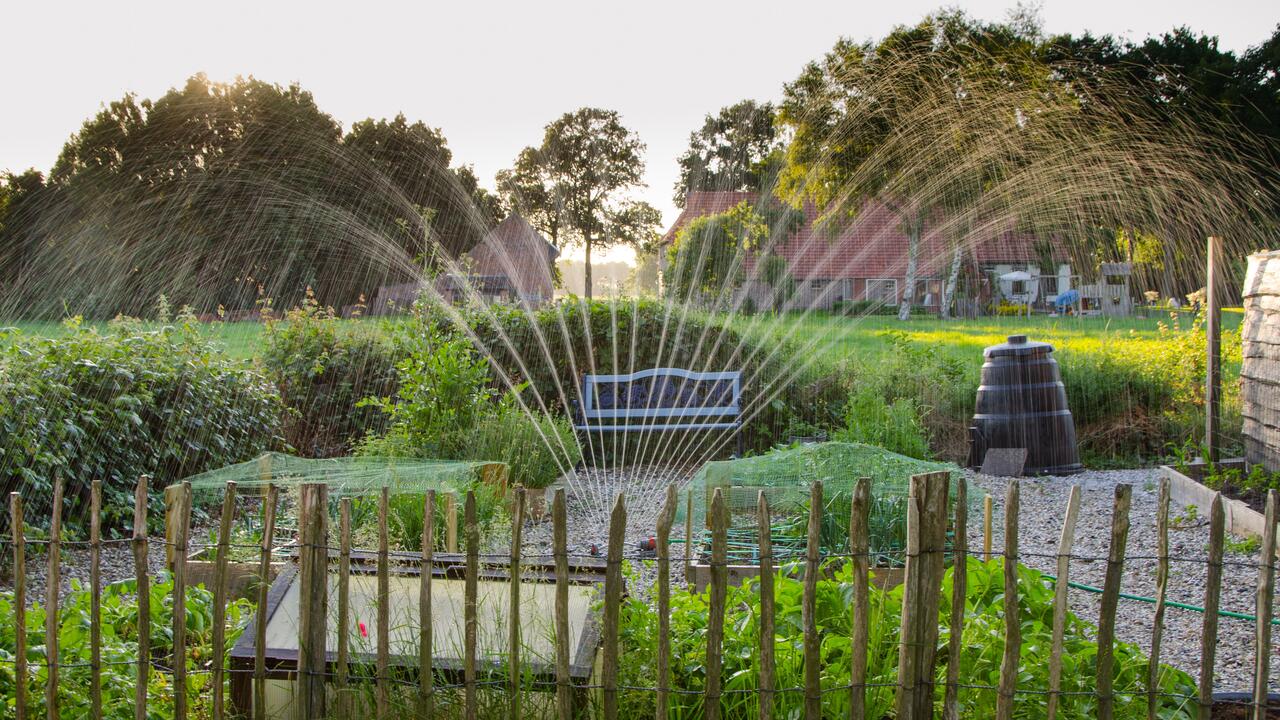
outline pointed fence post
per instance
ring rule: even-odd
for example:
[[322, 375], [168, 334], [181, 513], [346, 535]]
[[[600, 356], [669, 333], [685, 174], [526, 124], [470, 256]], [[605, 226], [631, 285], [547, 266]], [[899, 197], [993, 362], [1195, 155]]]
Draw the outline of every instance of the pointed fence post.
[[434, 524], [436, 501], [436, 490], [428, 490], [424, 500], [422, 550], [422, 563], [419, 592], [420, 596], [419, 619], [420, 632], [419, 661], [419, 687], [421, 716], [425, 718], [433, 717], [434, 711], [433, 627], [432, 610], [432, 580], [434, 561]]
[[850, 720], [863, 720], [865, 709], [869, 632], [870, 592], [869, 588], [870, 554], [869, 540], [870, 478], [857, 479], [853, 489], [849, 535], [849, 547], [853, 572], [854, 593], [852, 610], [850, 708]]
[[172, 629], [173, 645], [173, 662], [174, 714], [175, 720], [185, 720], [188, 713], [186, 653], [186, 569], [192, 505], [192, 492], [190, 483], [184, 481], [178, 487], [174, 521], [173, 568], [173, 593], [172, 597], [173, 619]]
[[138, 619], [137, 666], [134, 709], [134, 720], [147, 720], [148, 688], [150, 673], [150, 590], [147, 530], [149, 494], [149, 477], [140, 476], [135, 489], [132, 546], [134, 561]]
[[521, 591], [521, 547], [526, 501], [526, 490], [518, 484], [514, 489], [512, 520], [512, 536], [510, 546], [509, 569], [510, 578], [509, 585], [508, 679], [509, 711], [510, 720], [518, 720], [522, 717], [521, 678], [521, 630], [520, 613]]
[[266, 676], [265, 655], [267, 616], [264, 610], [268, 605], [270, 582], [270, 570], [276, 510], [278, 502], [278, 486], [269, 483], [264, 501], [263, 516], [263, 534], [259, 565], [257, 603], [258, 610], [255, 614], [255, 626], [254, 705], [254, 716], [256, 720], [266, 720]]
[[47, 590], [45, 641], [47, 665], [45, 697], [47, 720], [56, 720], [60, 717], [57, 690], [59, 679], [59, 606], [60, 584], [62, 510], [64, 494], [64, 485], [62, 476], [55, 476], [47, 560], [46, 589]]
[[1073, 485], [1070, 491], [1062, 527], [1057, 557], [1052, 636], [1049, 664], [1049, 694], [1047, 699], [1046, 720], [1055, 720], [1061, 693], [1062, 658], [1068, 600], [1070, 560], [1081, 499], [1081, 489], [1079, 485]]
[[390, 601], [389, 578], [389, 529], [388, 525], [389, 505], [389, 487], [383, 486], [380, 491], [378, 517], [377, 589], [376, 616], [376, 655], [375, 659], [376, 717], [380, 720], [390, 717], [390, 682], [389, 667], [390, 659], [389, 636], [389, 607]]
[[[760, 720], [772, 720], [776, 684], [774, 560], [771, 535], [772, 520], [765, 494], [761, 489], [757, 499], [757, 515], [760, 575], [759, 590], [760, 594], [759, 649], [760, 660], [758, 686]], [[663, 713], [659, 715], [658, 720], [665, 720], [667, 716]]]
[[10, 492], [11, 531], [13, 547], [14, 575], [15, 663], [15, 720], [27, 720], [27, 691], [28, 675], [27, 662], [26, 593], [25, 541], [22, 496], [17, 492]]
[[573, 720], [573, 697], [570, 683], [569, 612], [569, 579], [567, 545], [567, 515], [565, 489], [561, 487], [556, 489], [552, 513], [553, 523], [553, 555], [555, 567], [556, 589], [554, 608], [555, 628], [555, 648], [556, 702], [559, 720]]
[[1020, 505], [1020, 483], [1016, 478], [1008, 483], [1005, 507], [1005, 548], [1003, 560], [1005, 631], [1005, 641], [999, 677], [996, 720], [1011, 720], [1013, 713], [1021, 645], [1020, 615], [1017, 591], [1018, 545], [1018, 520]]
[[1212, 720], [1214, 671], [1223, 570], [1225, 515], [1221, 493], [1215, 493], [1210, 506], [1209, 521], [1209, 539], [1201, 637], [1201, 664], [1199, 676], [1199, 720]]
[[352, 499], [344, 496], [340, 502], [339, 533], [338, 600], [336, 638], [335, 696], [337, 716], [346, 719], [353, 717], [353, 700], [349, 686], [350, 603], [351, 527]]
[[1099, 720], [1111, 720], [1114, 713], [1113, 671], [1116, 613], [1118, 604], [1129, 525], [1129, 515], [1132, 487], [1126, 484], [1120, 484], [1115, 487], [1111, 538], [1103, 590], [1100, 601], [1100, 614], [1098, 626], [1098, 648], [1096, 684]]
[[1206, 460], [1210, 463], [1217, 463], [1219, 459], [1220, 434], [1221, 378], [1221, 295], [1219, 291], [1221, 259], [1221, 238], [1210, 236], [1207, 241], [1206, 296], [1205, 321], [1206, 345], [1206, 376], [1205, 399], [1206, 421], [1205, 434]]
[[102, 650], [101, 627], [101, 537], [102, 482], [95, 479], [91, 485], [90, 520], [90, 652], [90, 718], [98, 719], [102, 717]]
[[465, 720], [477, 720], [479, 711], [477, 692], [478, 590], [479, 562], [479, 535], [475, 491], [467, 491], [464, 509], [464, 517], [466, 541], [466, 557], [464, 595], [464, 643], [463, 652], [464, 716]]
[[299, 555], [298, 694], [300, 718], [320, 718], [326, 715], [325, 675], [326, 671], [326, 626], [328, 605], [327, 538], [328, 489], [325, 483], [305, 483], [300, 486], [299, 517]]
[[1277, 503], [1280, 498], [1274, 488], [1268, 491], [1265, 509], [1265, 525], [1261, 550], [1258, 584], [1256, 618], [1255, 669], [1253, 720], [1264, 720], [1268, 717], [1271, 643], [1271, 629], [1274, 605], [1274, 590], [1277, 535]]
[[213, 660], [211, 669], [213, 689], [213, 720], [222, 720], [225, 716], [225, 694], [224, 679], [225, 635], [227, 596], [227, 572], [230, 544], [236, 497], [236, 483], [229, 480], [226, 484], [215, 559], [215, 574], [213, 594], [213, 629], [212, 644]]
[[900, 636], [901, 640], [898, 668], [899, 685], [896, 703], [897, 717], [906, 718], [922, 717], [933, 710], [933, 682], [937, 646], [941, 585], [945, 565], [944, 560], [950, 473], [944, 471], [912, 476], [908, 500], [907, 547]]
[[658, 639], [656, 664], [656, 707], [655, 720], [667, 720], [669, 705], [670, 670], [670, 532], [674, 519], [678, 497], [675, 484], [667, 485], [665, 501], [658, 517], [656, 528], [656, 562], [657, 578], [656, 583], [658, 622]]
[[821, 649], [817, 626], [816, 590], [821, 561], [820, 532], [824, 507], [823, 500], [823, 485], [820, 479], [811, 482], [807, 531], [806, 558], [802, 594], [802, 626], [804, 709], [804, 720], [819, 720], [821, 713]]
[[1157, 527], [1157, 561], [1155, 606], [1147, 682], [1147, 720], [1158, 720], [1160, 663], [1160, 658], [1165, 619], [1167, 588], [1169, 579], [1170, 559], [1168, 530], [1169, 518], [1170, 488], [1168, 477], [1161, 476], [1159, 483], [1156, 523]]
[[623, 579], [621, 570], [626, 519], [624, 496], [618, 493], [610, 518], [609, 539], [606, 560], [605, 595], [602, 624], [602, 675], [603, 715], [606, 720], [615, 720], [618, 716], [618, 701], [619, 621]]
[[944, 720], [959, 720], [959, 703], [958, 699], [960, 660], [967, 594], [967, 481], [962, 474], [956, 481], [953, 559], [953, 580], [949, 626], [947, 669], [944, 702]]
[[722, 668], [722, 657], [725, 605], [727, 593], [727, 533], [728, 517], [727, 506], [721, 488], [714, 488], [712, 496], [711, 509], [709, 517], [711, 536], [711, 563], [709, 575], [708, 614], [706, 637], [705, 684], [705, 717], [709, 720], [719, 720], [721, 716]]

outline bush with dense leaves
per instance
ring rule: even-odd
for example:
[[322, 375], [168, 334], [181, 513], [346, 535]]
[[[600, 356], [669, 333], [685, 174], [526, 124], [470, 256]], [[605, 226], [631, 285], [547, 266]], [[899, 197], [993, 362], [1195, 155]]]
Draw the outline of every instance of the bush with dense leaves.
[[[26, 502], [28, 523], [48, 525], [54, 477], [61, 476], [67, 485], [63, 515], [73, 527], [84, 521], [92, 480], [102, 480], [104, 496], [102, 522], [107, 529], [126, 527], [132, 519], [134, 487], [140, 475], [150, 475], [155, 489], [188, 475], [246, 460], [280, 443], [281, 400], [270, 383], [240, 362], [227, 359], [202, 338], [194, 321], [189, 317], [152, 329], [134, 320], [116, 320], [101, 332], [70, 321], [63, 336], [48, 338], [25, 337], [14, 332], [0, 336], [0, 491], [21, 493]], [[159, 492], [151, 494], [155, 512], [159, 512]]]

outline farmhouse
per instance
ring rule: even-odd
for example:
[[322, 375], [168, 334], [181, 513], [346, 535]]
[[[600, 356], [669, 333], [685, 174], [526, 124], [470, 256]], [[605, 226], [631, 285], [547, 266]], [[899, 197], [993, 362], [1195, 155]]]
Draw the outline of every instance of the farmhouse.
[[[840, 301], [869, 300], [898, 304], [905, 289], [909, 242], [897, 215], [885, 204], [871, 200], [848, 224], [838, 227], [820, 222], [819, 213], [811, 204], [804, 207], [804, 222], [787, 237], [776, 240], [771, 250], [785, 259], [797, 289], [784, 306], [790, 309], [830, 309]], [[1051, 305], [1057, 296], [1072, 289], [1076, 280], [1066, 251], [1056, 239], [1048, 247], [1054, 266], [1044, 267], [1044, 254], [1037, 237], [1010, 229], [992, 234], [963, 248], [956, 304], [957, 314], [976, 314], [981, 304], [1002, 300], [1014, 303]], [[941, 221], [927, 223], [919, 252], [914, 303], [935, 311], [939, 309], [944, 285], [949, 275], [953, 256]], [[750, 192], [690, 191], [684, 210], [663, 238], [663, 247], [669, 246], [683, 227], [698, 217], [725, 212], [742, 202], [758, 202], [758, 194]], [[749, 281], [744, 290], [756, 306], [771, 304], [771, 289], [761, 281]]]
[[[463, 303], [478, 299], [488, 302], [509, 302], [531, 307], [538, 307], [552, 298], [554, 264], [559, 252], [518, 213], [513, 213], [490, 231], [478, 245], [458, 259], [458, 272], [441, 274], [434, 281], [434, 294], [449, 303]], [[421, 281], [380, 287], [371, 306], [373, 314], [387, 314], [410, 307], [423, 291]]]

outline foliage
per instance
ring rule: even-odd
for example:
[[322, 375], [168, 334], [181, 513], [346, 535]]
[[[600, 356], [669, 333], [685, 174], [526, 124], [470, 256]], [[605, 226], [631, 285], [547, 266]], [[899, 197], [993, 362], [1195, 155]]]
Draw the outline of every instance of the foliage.
[[[109, 584], [101, 591], [102, 683], [103, 717], [112, 720], [133, 719], [138, 651], [138, 612], [134, 579]], [[58, 611], [58, 659], [61, 664], [57, 688], [59, 709], [63, 717], [88, 717], [90, 705], [90, 593], [72, 579], [72, 591], [61, 599]], [[213, 616], [213, 593], [201, 586], [186, 589], [187, 643], [181, 654], [188, 670], [186, 693], [189, 703], [197, 707], [208, 697], [210, 660], [212, 656]], [[150, 642], [153, 656], [162, 666], [172, 666], [173, 583], [167, 576], [155, 577], [149, 587]], [[29, 718], [43, 711], [46, 654], [45, 609], [37, 603], [27, 610], [26, 622], [29, 674], [26, 679]], [[7, 715], [12, 716], [15, 699], [14, 657], [16, 649], [14, 599], [13, 592], [0, 592], [0, 697]], [[147, 711], [150, 718], [165, 720], [173, 717], [174, 688], [169, 674], [154, 667], [149, 674]], [[225, 649], [230, 650], [250, 619], [253, 606], [246, 600], [236, 598], [227, 604]]]
[[[1002, 560], [983, 562], [970, 558], [967, 567], [968, 596], [960, 662], [960, 682], [980, 687], [962, 687], [959, 696], [961, 717], [994, 717], [996, 693], [988, 688], [996, 684], [1004, 643]], [[759, 638], [760, 614], [758, 580], [749, 579], [740, 587], [728, 587], [724, 639], [722, 716], [729, 719], [758, 716]], [[852, 594], [852, 566], [845, 564], [817, 579], [815, 622], [820, 639], [823, 718], [846, 718], [851, 657], [849, 598]], [[672, 687], [682, 692], [671, 693], [671, 718], [702, 717], [705, 680], [708, 596], [675, 587], [671, 597]], [[882, 592], [873, 583], [870, 592], [867, 717], [890, 716], [896, 679], [902, 587]], [[1052, 626], [1053, 591], [1051, 582], [1038, 572], [1020, 566], [1018, 578], [1022, 639], [1018, 688], [1025, 691], [1048, 689], [1047, 672]], [[1061, 718], [1096, 718], [1096, 700], [1093, 693], [1097, 650], [1090, 624], [1068, 612], [1063, 658]], [[786, 572], [775, 577], [775, 628], [776, 688], [801, 688], [804, 684], [802, 604], [803, 582]], [[653, 687], [656, 683], [657, 612], [652, 602], [635, 596], [625, 602], [621, 615], [620, 639], [627, 662], [622, 664], [620, 685], [627, 688]], [[1147, 659], [1131, 644], [1117, 642], [1114, 671], [1117, 718], [1146, 718]], [[1165, 667], [1160, 674], [1161, 718], [1194, 718], [1195, 683], [1186, 673]], [[940, 701], [945, 688], [946, 646], [948, 642], [952, 569], [942, 580], [938, 665], [935, 669], [935, 697]], [[652, 691], [624, 690], [620, 697], [622, 717], [648, 717], [654, 714]], [[1045, 694], [1021, 692], [1014, 710], [1014, 718], [1044, 717]], [[804, 694], [792, 691], [775, 694], [776, 717], [800, 717]]]
[[[91, 480], [102, 480], [104, 496], [102, 522], [108, 530], [123, 528], [132, 520], [133, 490], [140, 475], [151, 476], [154, 490], [193, 473], [249, 459], [280, 443], [281, 400], [274, 388], [259, 375], [224, 357], [202, 337], [193, 319], [185, 315], [173, 323], [152, 325], [121, 318], [100, 331], [71, 320], [60, 338], [37, 338], [5, 334], [0, 350], [0, 491], [21, 493], [27, 504], [27, 516], [33, 523], [48, 522], [54, 477], [60, 476], [67, 482], [64, 516], [74, 529], [87, 512]], [[159, 516], [159, 492], [152, 495], [154, 516]]]
[[[667, 263], [664, 279], [669, 297], [719, 307], [727, 306], [733, 299], [734, 292], [750, 279], [758, 279], [773, 285], [777, 283], [778, 294], [788, 297], [794, 292], [794, 280], [787, 274], [785, 260], [780, 270], [771, 251], [772, 238], [789, 236], [803, 221], [802, 213], [770, 203], [760, 206], [744, 200], [726, 212], [698, 217], [682, 228], [666, 251]], [[752, 267], [753, 263], [762, 265], [757, 271]]]
[[571, 425], [566, 419], [523, 409], [508, 395], [495, 411], [486, 415], [473, 429], [469, 435], [466, 446], [467, 459], [498, 461], [508, 465], [510, 482], [532, 489], [543, 489], [578, 464], [581, 459], [581, 450]]
[[338, 319], [332, 309], [321, 306], [312, 293], [308, 293], [302, 304], [279, 319], [267, 319], [260, 360], [290, 411], [285, 420], [285, 439], [304, 456], [329, 457], [345, 453], [356, 439], [384, 427], [384, 418], [375, 407], [358, 405], [359, 401], [370, 396], [389, 396], [396, 386], [396, 363], [408, 353], [398, 334], [376, 320], [349, 323]]
[[862, 385], [853, 391], [845, 408], [845, 425], [834, 433], [833, 440], [845, 442], [855, 442], [878, 446], [903, 455], [923, 459], [931, 459], [931, 453], [927, 431], [922, 425], [919, 409], [915, 398], [901, 397], [886, 402], [880, 390], [870, 385]]
[[[832, 312], [836, 314], [855, 317], [867, 315], [898, 315], [898, 307], [879, 300], [842, 300], [833, 303]], [[913, 316], [924, 316], [933, 315], [932, 311], [922, 305], [912, 305], [910, 311]]]
[[[425, 495], [413, 493], [391, 494], [388, 500], [388, 540], [390, 549], [407, 552], [421, 552], [425, 515]], [[482, 538], [487, 538], [508, 524], [504, 498], [496, 487], [477, 481], [469, 487], [476, 497], [477, 523]], [[380, 496], [366, 495], [352, 499], [352, 542], [355, 547], [378, 547]], [[447, 522], [447, 507], [445, 495], [437, 493], [433, 516], [433, 547], [440, 548], [445, 546]], [[459, 528], [459, 541], [462, 542], [462, 524], [464, 496], [458, 496], [455, 501]]]
[[771, 102], [759, 103], [753, 100], [745, 100], [723, 108], [715, 115], [707, 114], [700, 129], [690, 133], [688, 150], [679, 158], [680, 176], [675, 186], [673, 201], [677, 207], [683, 208], [689, 191], [760, 191], [770, 184], [778, 163], [781, 147], [774, 121], [775, 110]]

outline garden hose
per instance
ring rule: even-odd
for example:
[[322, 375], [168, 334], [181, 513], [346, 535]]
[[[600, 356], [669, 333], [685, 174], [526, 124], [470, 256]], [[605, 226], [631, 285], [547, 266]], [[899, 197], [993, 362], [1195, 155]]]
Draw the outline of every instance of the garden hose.
[[[1171, 600], [1165, 600], [1166, 606], [1202, 613], [1206, 612], [1203, 607]], [[1257, 616], [1232, 611], [1219, 609], [1217, 613], [1221, 616], [1256, 622]], [[1104, 593], [1103, 589], [1085, 584], [1072, 581], [1068, 581], [1068, 587], [1099, 594]], [[1119, 597], [1125, 599], [1139, 601], [1153, 604], [1158, 601], [1154, 598], [1120, 592]], [[1043, 577], [1056, 582], [1057, 577], [1044, 573]], [[1272, 618], [1271, 625], [1280, 625], [1280, 619]]]

